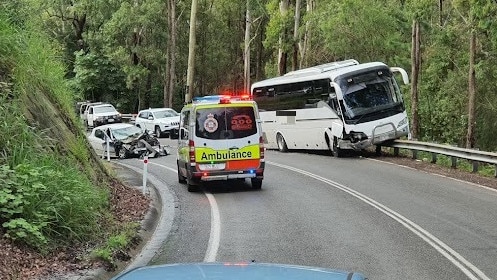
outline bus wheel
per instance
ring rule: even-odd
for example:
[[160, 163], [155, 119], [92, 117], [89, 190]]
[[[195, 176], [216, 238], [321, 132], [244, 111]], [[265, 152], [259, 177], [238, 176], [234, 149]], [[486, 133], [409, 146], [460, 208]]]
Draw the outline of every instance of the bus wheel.
[[283, 136], [282, 135], [278, 133], [276, 137], [278, 139], [276, 139], [279, 151], [282, 152], [287, 152], [288, 150], [287, 145], [285, 141]]
[[376, 145], [375, 151], [375, 155], [377, 156], [381, 156], [381, 152], [382, 150], [381, 145]]
[[338, 147], [338, 138], [334, 137], [333, 139], [332, 148], [332, 152], [333, 156], [338, 158], [343, 157], [344, 151]]

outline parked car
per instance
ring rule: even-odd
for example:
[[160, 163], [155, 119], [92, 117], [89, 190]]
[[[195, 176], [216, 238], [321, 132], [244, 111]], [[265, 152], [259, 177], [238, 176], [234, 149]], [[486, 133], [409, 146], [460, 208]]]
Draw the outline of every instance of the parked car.
[[98, 155], [105, 156], [107, 146], [106, 137], [109, 137], [109, 148], [110, 156], [119, 158], [140, 157], [147, 155], [154, 157], [162, 155], [167, 155], [169, 152], [165, 146], [161, 146], [157, 138], [152, 134], [147, 131], [143, 131], [139, 128], [129, 123], [116, 123], [114, 124], [107, 124], [93, 128], [88, 138], [91, 145]]
[[177, 138], [180, 116], [178, 112], [173, 109], [169, 108], [149, 108], [151, 109], [142, 110], [139, 112], [135, 120], [135, 125], [145, 130], [146, 129], [154, 132], [157, 137], [168, 136], [173, 139]]
[[100, 104], [94, 105], [89, 106], [86, 116], [87, 120], [87, 127], [96, 127], [100, 125], [112, 123], [117, 123], [121, 122], [121, 114], [117, 111], [113, 105], [109, 104]]
[[83, 101], [85, 102], [80, 102], [77, 104], [78, 108], [78, 112], [77, 112], [80, 117], [81, 121], [82, 119], [83, 124], [87, 125], [87, 116], [88, 110], [90, 106], [95, 105], [104, 104], [101, 102], [97, 102]]
[[233, 263], [225, 262], [223, 263], [202, 263], [180, 264], [170, 264], [146, 266], [133, 269], [120, 274], [112, 279], [117, 280], [134, 280], [138, 279], [143, 280], [181, 279], [200, 280], [227, 280], [238, 279], [243, 280], [247, 279], [254, 280], [262, 279], [281, 280], [361, 280], [368, 279], [360, 273], [338, 270], [316, 267], [292, 265], [263, 263], [243, 262]]

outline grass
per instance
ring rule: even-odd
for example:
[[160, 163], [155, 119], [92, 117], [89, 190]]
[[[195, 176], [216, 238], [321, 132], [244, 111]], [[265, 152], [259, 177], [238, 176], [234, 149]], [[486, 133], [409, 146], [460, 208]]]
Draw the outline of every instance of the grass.
[[106, 262], [109, 267], [115, 267], [118, 257], [119, 253], [126, 251], [132, 244], [136, 236], [137, 229], [139, 228], [139, 224], [135, 223], [129, 223], [123, 227], [119, 232], [107, 238], [106, 242], [97, 248], [93, 250], [90, 256], [93, 260], [98, 260]]
[[[23, 27], [13, 27], [6, 16], [0, 13], [0, 108], [0, 159], [2, 187], [0, 194], [0, 234], [44, 252], [79, 242], [98, 242], [106, 237], [108, 230], [116, 230], [107, 228], [108, 223], [102, 221], [112, 219], [108, 217], [109, 197], [108, 188], [97, 174], [100, 166], [92, 166], [89, 147], [79, 126], [72, 108], [74, 95], [70, 90], [64, 79], [64, 68], [60, 62], [56, 47], [37, 28], [27, 24]], [[35, 122], [29, 120], [27, 112], [38, 106], [42, 108], [37, 111], [30, 111]], [[55, 110], [47, 110], [44, 104], [52, 104]], [[62, 116], [62, 119], [54, 119], [53, 116]]]
[[[487, 177], [495, 177], [495, 166], [491, 164], [479, 163], [477, 174]], [[456, 164], [456, 168], [463, 171], [469, 172], [473, 172], [473, 165], [472, 161], [464, 159], [458, 158]], [[436, 164], [443, 167], [452, 168], [452, 157], [444, 155], [438, 154], [436, 158]], [[432, 158], [432, 154], [428, 152], [421, 151], [417, 151], [417, 159], [426, 162], [431, 162]], [[412, 151], [405, 149], [399, 149], [399, 155], [405, 157], [412, 158]], [[389, 149], [389, 153], [393, 154], [393, 149]]]

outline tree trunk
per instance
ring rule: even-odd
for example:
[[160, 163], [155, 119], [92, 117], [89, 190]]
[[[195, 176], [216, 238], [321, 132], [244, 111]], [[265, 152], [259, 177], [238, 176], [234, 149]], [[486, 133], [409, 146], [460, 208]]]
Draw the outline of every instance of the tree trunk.
[[439, 0], [439, 25], [442, 26], [443, 26], [443, 0]]
[[186, 89], [185, 102], [190, 102], [193, 97], [194, 90], [193, 87], [193, 81], [195, 57], [196, 33], [196, 18], [197, 6], [198, 0], [192, 0], [191, 10], [190, 23], [189, 46], [188, 64], [187, 73], [187, 82]]
[[475, 123], [476, 125], [475, 116], [475, 109], [476, 89], [475, 66], [476, 41], [476, 34], [474, 30], [472, 30], [470, 36], [470, 56], [469, 65], [468, 88], [468, 92], [469, 96], [468, 101], [468, 127], [466, 139], [466, 148], [474, 148], [475, 144]]
[[299, 45], [300, 47], [299, 40], [300, 42], [299, 37], [300, 17], [300, 12], [301, 0], [296, 0], [295, 9], [294, 27], [293, 40], [293, 49], [292, 66], [292, 70], [294, 71], [298, 69], [298, 63]]
[[255, 81], [257, 81], [261, 80], [264, 76], [263, 65], [264, 65], [263, 61], [264, 55], [263, 56], [264, 51], [263, 40], [264, 36], [264, 32], [263, 28], [259, 28], [258, 30], [259, 30], [257, 37], [256, 49], [255, 68]]
[[[311, 29], [311, 23], [308, 21], [306, 21], [305, 26], [305, 32], [303, 42], [301, 48], [300, 46], [301, 54], [300, 59], [300, 63], [299, 67], [302, 68], [306, 67], [309, 65], [308, 58], [308, 51], [310, 47], [311, 32], [310, 27]], [[307, 1], [306, 10], [307, 14], [311, 14], [313, 12], [315, 3], [314, 4], [314, 0], [309, 0]]]
[[168, 83], [168, 101], [167, 99], [168, 107], [173, 107], [173, 99], [175, 90], [176, 80], [175, 67], [176, 69], [176, 44], [177, 36], [176, 13], [176, 0], [168, 0], [170, 7], [169, 6], [170, 11], [169, 15], [170, 27], [170, 50], [169, 48], [170, 56], [169, 60]]
[[[287, 33], [286, 27], [283, 27], [283, 29], [281, 32], [279, 40], [278, 62], [278, 75], [283, 75], [286, 73], [287, 65], [287, 57], [288, 55], [286, 51], [283, 47], [283, 45], [285, 42], [287, 36], [286, 35], [286, 31]], [[289, 5], [289, 1], [287, 0], [281, 0], [279, 6], [282, 17], [285, 17], [288, 11]]]
[[246, 0], [246, 23], [245, 27], [244, 48], [244, 94], [250, 93], [250, 75], [251, 77], [250, 68], [250, 40], [251, 24], [252, 18], [251, 20], [250, 9], [250, 0]]
[[411, 53], [412, 69], [412, 75], [411, 98], [411, 117], [412, 119], [411, 136], [413, 139], [417, 140], [419, 136], [419, 127], [418, 104], [418, 85], [419, 71], [421, 62], [420, 55], [420, 40], [419, 21], [414, 18], [412, 26], [412, 49]]

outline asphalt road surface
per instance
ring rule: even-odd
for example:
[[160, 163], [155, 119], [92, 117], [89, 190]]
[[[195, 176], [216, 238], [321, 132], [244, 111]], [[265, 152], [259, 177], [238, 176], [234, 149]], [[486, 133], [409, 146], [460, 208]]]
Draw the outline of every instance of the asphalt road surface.
[[[160, 180], [158, 187], [168, 190], [174, 199], [174, 213], [166, 213], [174, 218], [172, 227], [165, 242], [150, 264], [213, 261], [252, 261], [316, 266], [362, 272], [371, 279], [497, 279], [497, 192], [491, 189], [411, 169], [356, 156], [338, 159], [319, 154], [266, 152], [266, 169], [262, 190], [250, 190], [250, 181], [229, 183], [210, 183], [199, 193], [189, 193], [184, 185], [178, 183], [176, 171], [175, 142], [168, 140], [160, 140], [172, 146], [172, 155], [149, 160], [148, 172]], [[120, 161], [140, 168], [144, 164], [136, 158]]]

